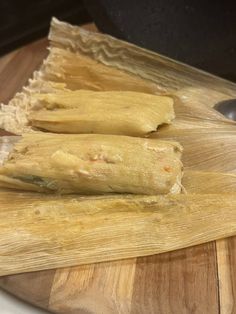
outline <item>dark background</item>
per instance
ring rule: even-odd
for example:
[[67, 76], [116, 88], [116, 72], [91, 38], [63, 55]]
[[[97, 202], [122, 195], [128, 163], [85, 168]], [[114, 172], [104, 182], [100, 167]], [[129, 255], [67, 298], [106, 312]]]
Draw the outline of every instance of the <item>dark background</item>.
[[113, 35], [175, 59], [229, 79], [236, 81], [236, 0], [123, 0], [85, 0], [85, 2], [90, 14], [96, 22], [99, 29], [104, 32], [108, 32]]
[[47, 35], [48, 33], [50, 21], [52, 16], [55, 16], [60, 19], [75, 24], [83, 24], [91, 20], [84, 6], [83, 1], [79, 0], [5, 0], [0, 0], [0, 56], [20, 46], [36, 39]]
[[35, 1], [29, 0], [0, 0], [0, 55], [33, 40], [47, 35], [51, 17], [55, 16], [60, 19], [79, 25], [93, 21], [101, 31], [178, 60], [231, 80], [236, 81], [236, 1], [230, 0], [221, 1], [217, 0], [107, 0], [39, 0]]

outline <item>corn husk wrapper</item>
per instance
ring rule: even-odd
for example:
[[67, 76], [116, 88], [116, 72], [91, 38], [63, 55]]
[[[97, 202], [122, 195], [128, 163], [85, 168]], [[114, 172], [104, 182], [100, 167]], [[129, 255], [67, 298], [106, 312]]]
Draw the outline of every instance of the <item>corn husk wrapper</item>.
[[183, 162], [185, 169], [220, 172], [236, 173], [236, 167], [235, 163], [236, 157], [236, 130], [227, 128], [226, 129], [216, 128], [203, 128], [197, 129], [163, 130], [152, 135], [153, 138], [156, 138], [168, 140], [172, 140], [180, 142], [184, 149], [183, 156]]
[[[214, 194], [200, 195], [182, 195], [165, 197], [161, 196], [145, 197], [132, 197], [96, 198], [62, 197], [58, 199], [47, 196], [42, 197], [38, 194], [20, 194], [13, 204], [14, 193], [8, 192], [1, 192], [0, 197], [1, 204], [3, 209], [0, 213], [0, 245], [1, 249], [0, 270], [0, 275], [76, 265], [97, 262], [154, 254], [190, 246], [235, 234], [236, 230], [235, 220], [236, 216], [236, 196], [231, 194], [218, 196]], [[219, 225], [219, 219], [223, 216], [223, 220]]]
[[211, 172], [198, 171], [190, 170], [186, 170], [183, 179], [182, 183], [187, 194], [216, 194], [220, 195], [225, 194], [231, 194], [236, 193], [236, 175], [231, 173]]

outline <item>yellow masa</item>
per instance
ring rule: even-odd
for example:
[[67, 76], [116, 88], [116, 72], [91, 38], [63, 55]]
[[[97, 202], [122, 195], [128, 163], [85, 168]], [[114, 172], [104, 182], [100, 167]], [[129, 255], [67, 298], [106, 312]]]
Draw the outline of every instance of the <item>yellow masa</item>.
[[27, 133], [16, 145], [14, 151], [10, 154], [9, 158], [0, 169], [0, 186], [46, 192], [55, 191], [61, 193], [100, 194], [109, 193], [157, 194], [179, 193], [181, 189], [182, 165], [180, 160], [182, 148], [177, 142], [152, 139], [110, 135], [88, 134], [73, 135], [41, 133]]

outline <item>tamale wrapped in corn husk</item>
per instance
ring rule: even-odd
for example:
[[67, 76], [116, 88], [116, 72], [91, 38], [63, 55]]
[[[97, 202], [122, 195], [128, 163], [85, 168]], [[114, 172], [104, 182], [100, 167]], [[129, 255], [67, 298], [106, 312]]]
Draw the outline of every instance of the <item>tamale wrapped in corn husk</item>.
[[[211, 108], [220, 100], [236, 97], [235, 85], [150, 52], [101, 34], [87, 33], [76, 27], [53, 20], [50, 37], [52, 41], [49, 56], [28, 86], [11, 101], [9, 106], [4, 106], [0, 118], [0, 125], [18, 134], [32, 130], [28, 122], [28, 114], [32, 111], [31, 100], [35, 94], [56, 93], [63, 93], [69, 90], [88, 89], [96, 91], [119, 91], [124, 90], [148, 93], [163, 93], [174, 96], [180, 100], [175, 107], [177, 116], [172, 125], [161, 126], [153, 137], [159, 137], [162, 142], [178, 140], [185, 148], [183, 157], [186, 170], [183, 179], [184, 189], [187, 195], [174, 195], [147, 197], [121, 195], [93, 196], [80, 197], [73, 195], [65, 196], [34, 193], [0, 192], [1, 211], [0, 216], [0, 245], [1, 249], [0, 270], [2, 275], [13, 273], [98, 262], [159, 253], [201, 243], [236, 234], [235, 223], [236, 194], [227, 194], [235, 191], [236, 184], [234, 175], [235, 167], [235, 123], [228, 121]], [[128, 180], [127, 169], [116, 167], [117, 163], [108, 162], [113, 160], [92, 150], [92, 159], [88, 149], [90, 142], [77, 149], [75, 144], [75, 157], [86, 157], [78, 162], [78, 158], [74, 158], [74, 151], [69, 148], [61, 153], [67, 143], [67, 134], [58, 146], [50, 140], [45, 140], [48, 134], [41, 134], [42, 144], [38, 142], [38, 133], [33, 136], [24, 137], [1, 169], [1, 185], [6, 187], [44, 192], [56, 191], [64, 193], [74, 192], [71, 167], [86, 165], [87, 158], [91, 161], [91, 169], [99, 170], [103, 165], [115, 172], [127, 182], [142, 182], [143, 170], [147, 164], [150, 171], [146, 177], [151, 188], [162, 160], [154, 160], [154, 151], [150, 152], [153, 162], [147, 163], [140, 150], [132, 149], [126, 142], [127, 156], [132, 169]], [[112, 158], [115, 152], [116, 143], [113, 139]], [[181, 153], [173, 154], [168, 150], [169, 159]], [[19, 174], [23, 173], [23, 177], [15, 177], [15, 170]], [[57, 174], [56, 179], [52, 176], [54, 169]], [[89, 176], [85, 184], [90, 187]], [[134, 164], [138, 165], [138, 170], [134, 169]], [[149, 139], [140, 139], [149, 143]], [[58, 190], [58, 180], [61, 185]], [[79, 193], [88, 193], [84, 190]], [[30, 166], [25, 164], [32, 162]], [[155, 167], [157, 161], [159, 166]]]
[[181, 189], [182, 165], [180, 160], [182, 148], [177, 142], [165, 141], [124, 136], [89, 134], [71, 135], [38, 133], [30, 134], [25, 135], [16, 145], [13, 151], [0, 169], [0, 185], [4, 187], [10, 187], [31, 190], [65, 193], [95, 194], [108, 193], [160, 194], [173, 193], [179, 193]]
[[87, 89], [98, 91], [133, 91], [156, 94], [165, 94], [178, 97], [181, 103], [176, 105], [176, 119], [170, 127], [174, 129], [181, 128], [216, 127], [220, 128], [235, 125], [235, 123], [224, 118], [212, 108], [218, 101], [230, 99], [236, 97], [235, 87], [233, 83], [210, 75], [149, 51], [104, 35], [86, 31], [80, 28], [53, 19], [49, 36], [50, 42], [49, 55], [39, 70], [34, 73], [33, 78], [26, 87], [11, 100], [8, 105], [2, 105], [0, 112], [0, 127], [16, 134], [32, 131], [28, 119], [28, 114], [31, 108], [30, 97], [31, 93], [43, 93], [62, 92], [69, 90]]
[[50, 94], [52, 93], [32, 95], [32, 101], [37, 108], [42, 107], [46, 109], [33, 111], [29, 119], [34, 127], [45, 130], [58, 133], [87, 133], [108, 134], [136, 136], [143, 136], [156, 130], [158, 126], [164, 123], [170, 123], [174, 118], [173, 100], [169, 97], [133, 92], [97, 92], [85, 90], [78, 90], [69, 92]]
[[[62, 267], [155, 254], [198, 244], [236, 234], [235, 224], [236, 194], [223, 194], [222, 189], [229, 193], [236, 190], [236, 177], [229, 174], [186, 170], [183, 183], [188, 194], [184, 195], [145, 197], [127, 195], [97, 196], [88, 196], [84, 197], [73, 195], [64, 196], [44, 195], [36, 193], [0, 191], [1, 210], [0, 215], [0, 245], [1, 249], [0, 270], [0, 275], [4, 275]], [[4, 147], [8, 145], [4, 139]], [[188, 193], [202, 193], [194, 195]]]
[[31, 93], [51, 93], [68, 91], [81, 89], [85, 89], [99, 91], [134, 91], [153, 94], [161, 91], [156, 84], [132, 74], [115, 68], [109, 67], [86, 56], [73, 53], [68, 50], [62, 49], [55, 47], [51, 47], [48, 57], [38, 71], [34, 72], [33, 77], [29, 82], [28, 86], [24, 87], [22, 92], [16, 94], [14, 98], [6, 105], [0, 103], [0, 128], [16, 134], [22, 134], [26, 132], [31, 132], [32, 128], [29, 124], [28, 116], [31, 111]]

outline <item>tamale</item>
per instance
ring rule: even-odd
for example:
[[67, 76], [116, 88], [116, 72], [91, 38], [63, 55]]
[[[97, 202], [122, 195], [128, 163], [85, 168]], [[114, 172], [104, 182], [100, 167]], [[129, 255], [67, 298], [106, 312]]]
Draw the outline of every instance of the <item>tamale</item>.
[[27, 182], [27, 190], [33, 190], [53, 192], [66, 193], [94, 194], [113, 193], [154, 194], [179, 193], [181, 189], [182, 165], [180, 160], [182, 148], [177, 142], [163, 141], [152, 139], [110, 135], [88, 134], [73, 135], [37, 133], [25, 134], [22, 139], [16, 145], [13, 151], [0, 169], [0, 186], [8, 187], [12, 184], [12, 188], [24, 189]]
[[98, 91], [134, 91], [146, 93], [159, 93], [163, 90], [158, 88], [157, 84], [136, 76], [136, 75], [118, 69], [114, 67], [107, 66], [97, 61], [93, 60], [87, 56], [73, 53], [67, 50], [54, 47], [51, 47], [48, 57], [38, 71], [34, 72], [33, 77], [20, 93], [17, 93], [13, 99], [6, 105], [0, 103], [0, 128], [16, 134], [22, 134], [33, 130], [28, 124], [28, 114], [30, 110], [30, 94], [35, 92], [39, 93], [56, 92], [59, 90], [64, 91], [68, 89], [71, 90], [86, 89]]
[[0, 276], [10, 274], [77, 265], [122, 259], [126, 258], [156, 254], [186, 247], [234, 235], [236, 231], [236, 199], [235, 194], [221, 195], [217, 194], [196, 195], [140, 196], [123, 196], [94, 198], [92, 197], [86, 198], [73, 195], [57, 197], [53, 195], [39, 195], [39, 193], [17, 193], [0, 191], [1, 210], [0, 215], [0, 245], [1, 249], [0, 268]]
[[32, 126], [45, 130], [58, 133], [87, 133], [108, 134], [138, 136], [143, 136], [156, 130], [158, 126], [164, 123], [169, 124], [174, 117], [173, 101], [170, 97], [151, 95], [151, 94], [132, 92], [118, 92], [114, 91], [104, 92], [97, 92], [86, 90], [78, 90], [69, 92], [40, 94], [32, 95], [32, 102], [36, 108], [42, 107], [46, 109], [34, 111], [29, 118], [31, 122]]

